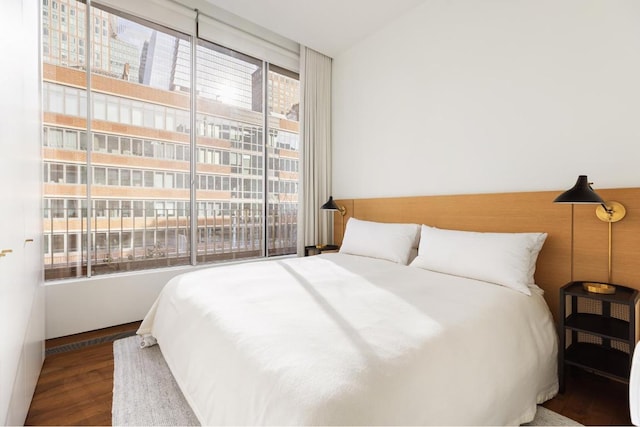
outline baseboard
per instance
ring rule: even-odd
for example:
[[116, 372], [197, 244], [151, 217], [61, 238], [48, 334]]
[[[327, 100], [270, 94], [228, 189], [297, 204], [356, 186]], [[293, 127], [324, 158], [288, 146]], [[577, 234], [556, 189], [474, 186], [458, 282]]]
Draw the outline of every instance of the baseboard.
[[65, 344], [48, 347], [45, 352], [46, 356], [59, 353], [80, 349], [89, 346], [100, 344], [107, 342], [112, 342], [119, 339], [128, 337], [136, 334], [136, 329], [131, 329], [133, 330], [108, 334], [101, 336], [87, 339], [83, 339]]

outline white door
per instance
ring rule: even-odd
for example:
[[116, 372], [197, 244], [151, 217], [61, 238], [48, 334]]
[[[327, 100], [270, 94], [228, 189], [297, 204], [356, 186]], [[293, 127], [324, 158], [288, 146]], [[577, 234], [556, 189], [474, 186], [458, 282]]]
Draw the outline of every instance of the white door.
[[43, 357], [44, 323], [41, 241], [41, 187], [40, 180], [41, 172], [40, 139], [41, 131], [39, 86], [39, 3], [31, 0], [3, 0], [0, 16], [0, 53], [4, 59], [0, 68], [0, 321], [3, 325], [0, 329], [0, 423], [12, 425], [24, 422]]

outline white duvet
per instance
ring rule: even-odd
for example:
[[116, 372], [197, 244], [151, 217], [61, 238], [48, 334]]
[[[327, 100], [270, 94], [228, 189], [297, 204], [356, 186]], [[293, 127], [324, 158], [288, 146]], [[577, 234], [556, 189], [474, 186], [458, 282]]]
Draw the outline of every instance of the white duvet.
[[556, 361], [557, 340], [552, 318], [539, 289], [529, 296], [501, 286], [368, 258], [341, 254], [323, 255], [209, 268], [177, 277], [169, 281], [137, 332], [154, 336], [179, 386], [202, 424], [352, 425], [359, 424], [515, 425], [533, 420], [537, 404], [551, 398], [557, 391]]

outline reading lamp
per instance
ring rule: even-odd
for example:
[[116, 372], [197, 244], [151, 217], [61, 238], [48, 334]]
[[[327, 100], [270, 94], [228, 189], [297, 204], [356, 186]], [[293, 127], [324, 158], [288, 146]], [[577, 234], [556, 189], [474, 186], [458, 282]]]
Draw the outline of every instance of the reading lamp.
[[[570, 260], [571, 264], [571, 281], [573, 281], [573, 263], [574, 241], [574, 204], [597, 204], [596, 215], [600, 220], [608, 223], [608, 282], [611, 282], [612, 272], [612, 223], [622, 220], [626, 214], [626, 210], [621, 203], [614, 201], [609, 201], [605, 202], [592, 188], [588, 180], [586, 175], [580, 175], [575, 185], [570, 189], [559, 195], [553, 202], [556, 203], [571, 204], [571, 247], [570, 252], [571, 256]], [[584, 289], [590, 292], [611, 294], [615, 292], [615, 286], [608, 283], [583, 282]]]
[[340, 206], [334, 201], [332, 196], [330, 196], [327, 202], [322, 205], [320, 208], [324, 210], [337, 211], [339, 212], [342, 218], [342, 232], [344, 236], [344, 217], [346, 214], [346, 207], [342, 206]]

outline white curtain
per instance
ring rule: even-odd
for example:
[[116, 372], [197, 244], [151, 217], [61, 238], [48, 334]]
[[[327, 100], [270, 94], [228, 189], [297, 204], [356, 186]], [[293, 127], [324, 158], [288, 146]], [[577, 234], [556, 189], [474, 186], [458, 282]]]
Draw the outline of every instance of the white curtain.
[[320, 210], [320, 206], [325, 203], [331, 194], [331, 77], [332, 59], [302, 45], [300, 53], [301, 84], [302, 150], [302, 181], [300, 187], [300, 203], [298, 223], [298, 255], [303, 254], [304, 246], [331, 243], [333, 238], [332, 220], [333, 212]]

